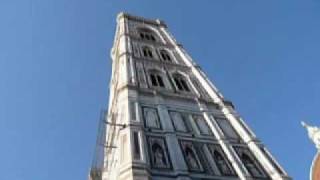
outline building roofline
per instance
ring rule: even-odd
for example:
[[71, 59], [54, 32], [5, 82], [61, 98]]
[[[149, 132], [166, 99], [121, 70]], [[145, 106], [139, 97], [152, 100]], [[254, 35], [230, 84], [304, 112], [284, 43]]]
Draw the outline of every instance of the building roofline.
[[118, 21], [122, 18], [126, 18], [137, 21], [145, 23], [154, 25], [159, 26], [167, 27], [166, 23], [162, 20], [158, 19], [151, 19], [133, 15], [130, 14], [125, 12], [121, 12], [119, 13], [118, 13], [117, 17], [117, 21]]

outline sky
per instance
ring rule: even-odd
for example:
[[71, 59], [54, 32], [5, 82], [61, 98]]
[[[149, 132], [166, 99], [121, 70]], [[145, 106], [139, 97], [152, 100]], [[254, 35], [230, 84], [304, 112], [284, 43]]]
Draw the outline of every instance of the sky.
[[320, 70], [320, 0], [279, 0], [259, 1], [209, 0], [188, 1], [172, 0], [151, 1], [146, 0], [14, 0], [0, 0], [0, 160], [1, 180], [86, 180], [91, 163], [94, 149], [100, 112], [107, 108], [109, 83], [111, 70], [110, 50], [112, 46], [116, 23], [116, 15], [122, 11], [145, 17], [162, 19], [167, 23], [169, 30], [199, 65], [227, 99], [232, 100], [236, 109], [291, 177], [298, 180], [308, 180], [310, 166], [316, 150], [299, 121], [305, 121], [310, 124], [320, 126]]

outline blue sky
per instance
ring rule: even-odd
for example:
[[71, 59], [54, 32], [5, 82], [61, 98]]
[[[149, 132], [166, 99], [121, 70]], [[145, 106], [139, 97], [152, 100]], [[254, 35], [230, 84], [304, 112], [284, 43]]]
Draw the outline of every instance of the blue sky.
[[1, 180], [55, 180], [86, 179], [93, 153], [98, 122], [100, 111], [106, 108], [111, 67], [109, 54], [113, 39], [117, 13], [124, 11], [137, 15], [165, 20], [171, 32], [201, 66], [215, 84], [222, 92], [226, 98], [232, 100], [240, 114], [292, 177], [298, 180], [308, 179], [309, 169], [313, 157], [316, 151], [300, 124], [302, 120], [320, 127], [320, 83], [319, 79], [320, 55], [320, 0], [251, 1], [213, 0], [190, 1], [166, 0], [157, 1], [143, 0], [43, 0], [23, 1], [1, 0], [0, 5], [0, 155], [0, 166]]

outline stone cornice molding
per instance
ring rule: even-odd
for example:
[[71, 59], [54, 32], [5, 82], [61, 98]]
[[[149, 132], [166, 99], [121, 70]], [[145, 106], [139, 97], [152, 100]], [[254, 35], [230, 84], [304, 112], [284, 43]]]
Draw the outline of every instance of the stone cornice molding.
[[132, 40], [134, 40], [134, 42], [145, 43], [143, 44], [148, 44], [158, 47], [164, 47], [172, 49], [174, 49], [174, 45], [167, 43], [165, 43], [157, 41], [153, 41], [143, 40], [137, 37], [133, 34], [127, 33], [120, 33], [122, 34], [118, 34], [117, 39], [119, 39], [123, 37], [128, 37]]
[[148, 64], [162, 65], [169, 69], [174, 68], [178, 68], [182, 70], [189, 71], [191, 71], [189, 66], [175, 63], [169, 62], [153, 59], [141, 57], [137, 57], [133, 55], [135, 54], [129, 52], [126, 52], [119, 54], [117, 59], [121, 58], [123, 56], [129, 56], [133, 58], [137, 61], [139, 61]]
[[164, 21], [163, 21], [159, 19], [152, 19], [136, 16], [132, 15], [128, 13], [122, 12], [120, 12], [117, 16], [117, 21], [118, 21], [122, 18], [126, 18], [131, 20], [144, 23], [152, 25], [164, 27], [166, 28], [167, 26]]
[[137, 85], [132, 85], [126, 84], [122, 86], [117, 88], [116, 90], [116, 92], [117, 90], [119, 95], [121, 91], [126, 90], [135, 90], [139, 92], [140, 93], [152, 95], [161, 95], [165, 97], [172, 98], [177, 98], [177, 100], [180, 99], [189, 100], [193, 102], [196, 101], [201, 101], [206, 103], [209, 105], [211, 104], [217, 106], [217, 105], [213, 100], [207, 99], [202, 98], [193, 93], [183, 94], [178, 94], [174, 92], [171, 90], [164, 89], [162, 88], [158, 90], [153, 88], [152, 89], [148, 88], [143, 88], [135, 86]]

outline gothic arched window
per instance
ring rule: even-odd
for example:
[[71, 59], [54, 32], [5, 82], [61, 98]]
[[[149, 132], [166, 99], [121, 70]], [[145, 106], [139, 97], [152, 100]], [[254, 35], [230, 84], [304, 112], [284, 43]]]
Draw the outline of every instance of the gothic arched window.
[[149, 58], [153, 58], [153, 54], [151, 48], [147, 47], [149, 46], [145, 46], [143, 47], [142, 48], [143, 56]]
[[140, 29], [139, 31], [139, 35], [141, 39], [151, 41], [156, 41], [155, 35], [154, 34], [151, 30], [143, 28], [144, 29]]
[[242, 161], [244, 165], [250, 174], [254, 177], [259, 177], [263, 176], [262, 172], [260, 171], [254, 162], [254, 161], [250, 156], [245, 153], [242, 153], [241, 158]]
[[175, 84], [178, 90], [182, 91], [186, 91], [189, 92], [190, 90], [190, 89], [187, 82], [186, 83], [186, 79], [183, 76], [179, 74], [175, 74], [173, 77]]
[[165, 87], [165, 86], [162, 76], [161, 77], [160, 73], [156, 72], [150, 72], [150, 78], [151, 84], [152, 86], [161, 87]]
[[161, 50], [160, 53], [162, 60], [171, 62], [172, 61], [171, 56], [170, 56], [168, 51], [165, 50]]

